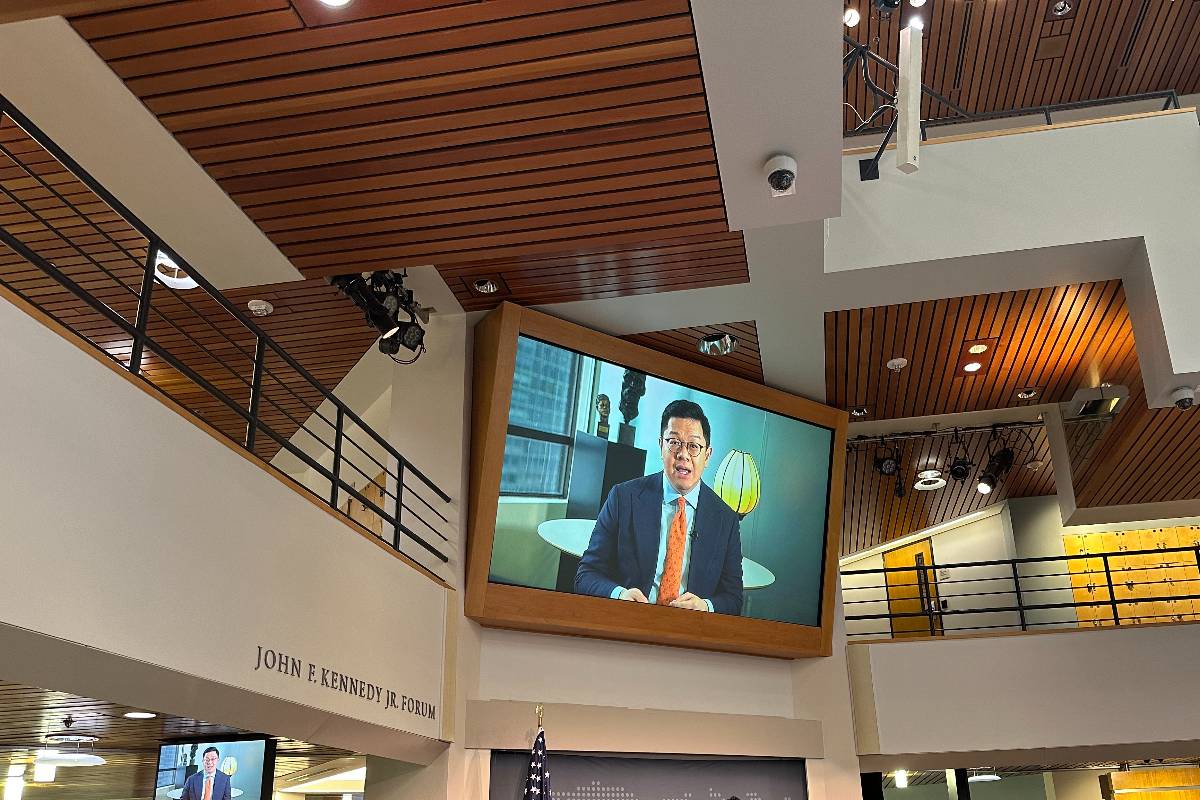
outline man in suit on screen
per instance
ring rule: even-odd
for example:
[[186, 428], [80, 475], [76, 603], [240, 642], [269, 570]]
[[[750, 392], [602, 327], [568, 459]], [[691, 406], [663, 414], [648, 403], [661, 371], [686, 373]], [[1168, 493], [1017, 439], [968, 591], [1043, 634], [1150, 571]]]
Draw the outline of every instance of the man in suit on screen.
[[210, 746], [205, 749], [202, 755], [202, 770], [191, 775], [185, 782], [180, 800], [232, 800], [231, 781], [229, 776], [218, 770], [220, 754], [216, 747]]
[[576, 593], [734, 615], [741, 613], [743, 587], [739, 516], [700, 478], [712, 454], [710, 423], [699, 404], [684, 399], [670, 402], [662, 413], [659, 442], [663, 464], [663, 471], [615, 485], [604, 503], [575, 577]]

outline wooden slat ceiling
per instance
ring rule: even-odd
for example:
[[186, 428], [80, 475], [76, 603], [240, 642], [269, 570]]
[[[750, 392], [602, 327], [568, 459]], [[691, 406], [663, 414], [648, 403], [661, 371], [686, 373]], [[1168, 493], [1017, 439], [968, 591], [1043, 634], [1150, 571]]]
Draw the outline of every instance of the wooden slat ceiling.
[[[723, 372], [757, 382], [763, 383], [763, 373], [759, 350], [757, 328], [754, 320], [739, 322], [648, 332], [622, 337], [628, 341]], [[723, 357], [706, 356], [697, 351], [700, 338], [713, 334], [730, 334], [738, 340], [738, 345], [733, 353]]]
[[[508, 299], [528, 304], [747, 282], [748, 274], [741, 235], [729, 234], [688, 0], [563, 0], [559, 2], [418, 0], [360, 0], [339, 11], [314, 0], [178, 0], [123, 11], [72, 17], [73, 26], [295, 265], [310, 277], [434, 263], [469, 311]], [[471, 291], [475, 279], [499, 275], [505, 291], [489, 296]]]
[[[1099, 436], [1084, 465], [1073, 473], [1078, 506], [1155, 502], [1200, 497], [1200, 413], [1147, 408], [1130, 321], [1121, 283], [1109, 281], [826, 313], [827, 401], [838, 407], [867, 406], [871, 419], [891, 419], [996, 409], [1068, 400], [1078, 388], [1110, 383], [1128, 386], [1131, 397], [1113, 423]], [[1034, 473], [1021, 469], [1022, 461], [1031, 458], [1018, 447], [1018, 465], [996, 491], [985, 497], [975, 492], [972, 482], [917, 496], [910, 489], [916, 469], [946, 468], [953, 457], [949, 436], [904, 444], [908, 494], [901, 501], [891, 496], [893, 483], [873, 472], [874, 449], [850, 453], [847, 470], [844, 552], [850, 554], [1004, 499], [1054, 493], [1049, 467]], [[956, 370], [963, 343], [980, 339], [996, 339], [990, 366], [973, 377]], [[966, 444], [975, 463], [985, 463], [987, 433], [974, 435]], [[1040, 460], [1049, 460], [1040, 430], [1029, 449]], [[909, 366], [896, 375], [884, 365], [896, 355], [909, 359]], [[1026, 386], [1040, 389], [1037, 399], [1022, 401], [1015, 394]]]
[[[158, 748], [161, 741], [189, 737], [218, 737], [247, 732], [235, 728], [166, 714], [150, 720], [128, 720], [122, 716], [126, 711], [139, 710], [104, 701], [0, 680], [0, 770], [12, 763], [31, 763], [35, 750], [46, 746], [43, 739], [46, 734], [61, 731], [68, 715], [74, 718], [73, 730], [102, 737], [93, 750], [108, 761], [104, 766], [60, 768], [52, 784], [27, 783], [24, 789], [25, 800], [146, 800], [154, 796]], [[275, 773], [276, 778], [353, 754], [342, 750], [279, 737]], [[31, 767], [27, 767], [26, 781], [31, 779]]]
[[[1073, 11], [1060, 19], [1049, 12], [1056, 0], [1010, 0], [1000, 3], [977, 0], [931, 0], [918, 10], [905, 6], [882, 21], [870, 0], [848, 0], [862, 15], [861, 23], [847, 32], [855, 41], [863, 42], [892, 63], [897, 62], [899, 31], [913, 14], [925, 20], [923, 79], [926, 84], [970, 113], [986, 112], [1171, 89], [1184, 94], [1200, 91], [1200, 4], [1193, 0], [1072, 0]], [[845, 98], [864, 118], [874, 109], [859, 72], [848, 83]], [[922, 119], [952, 116], [944, 104], [926, 99]], [[844, 122], [847, 131], [859, 124], [853, 112], [846, 108]], [[895, 84], [890, 76], [881, 85], [890, 90]], [[872, 67], [872, 76], [880, 83], [883, 74]], [[881, 121], [885, 127], [891, 118], [885, 114]]]
[[[135, 317], [147, 241], [7, 118], [0, 122], [0, 225], [75, 280], [132, 324]], [[243, 309], [250, 298], [268, 299], [276, 308], [272, 315], [258, 320], [263, 329], [327, 387], [336, 386], [376, 338], [358, 310], [321, 278], [227, 291], [229, 300]], [[176, 292], [157, 284], [148, 332], [164, 347], [245, 407], [248, 402], [255, 336], [201, 289]], [[132, 342], [125, 333], [14, 252], [0, 244], [0, 280], [101, 347], [119, 361], [128, 362]], [[320, 391], [275, 356], [269, 357], [260, 406], [264, 421], [284, 437], [291, 437], [321, 400]], [[151, 351], [143, 361], [146, 378], [236, 441], [244, 435], [244, 421], [166, 364]], [[257, 453], [268, 460], [279, 450], [278, 443], [260, 436]]]

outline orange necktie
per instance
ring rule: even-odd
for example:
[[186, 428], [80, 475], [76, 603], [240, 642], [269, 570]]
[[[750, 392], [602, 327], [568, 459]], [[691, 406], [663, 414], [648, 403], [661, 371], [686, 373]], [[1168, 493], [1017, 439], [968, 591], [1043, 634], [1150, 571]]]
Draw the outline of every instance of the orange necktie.
[[685, 511], [686, 500], [682, 496], [677, 499], [678, 508], [672, 521], [669, 532], [663, 570], [656, 604], [667, 605], [679, 597], [682, 574], [682, 566], [687, 530]]
[[212, 778], [205, 776], [203, 795], [202, 800], [212, 800]]

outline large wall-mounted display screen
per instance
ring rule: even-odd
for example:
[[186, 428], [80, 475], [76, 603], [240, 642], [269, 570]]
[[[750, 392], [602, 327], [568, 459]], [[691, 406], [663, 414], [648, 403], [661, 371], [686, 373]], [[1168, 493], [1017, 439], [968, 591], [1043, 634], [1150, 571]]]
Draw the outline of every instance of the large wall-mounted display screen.
[[511, 304], [503, 304], [475, 326], [466, 597], [466, 615], [488, 626], [790, 658], [831, 654], [835, 576], [840, 528], [847, 418], [844, 411], [721, 372], [721, 359], [692, 363]]
[[491, 582], [713, 613], [816, 626], [820, 624], [821, 591], [834, 430], [523, 335], [518, 339], [489, 574]]
[[270, 800], [270, 781], [273, 776], [273, 742], [261, 739], [194, 741], [165, 743], [160, 746], [155, 795], [155, 800]]

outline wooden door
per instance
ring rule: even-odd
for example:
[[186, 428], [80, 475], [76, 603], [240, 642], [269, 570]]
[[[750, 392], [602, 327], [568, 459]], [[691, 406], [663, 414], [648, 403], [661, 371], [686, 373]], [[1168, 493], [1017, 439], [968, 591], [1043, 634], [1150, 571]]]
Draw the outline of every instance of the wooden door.
[[891, 621], [893, 638], [939, 635], [943, 632], [936, 582], [931, 540], [926, 539], [884, 553], [883, 558], [885, 568], [903, 568], [893, 572], [886, 572], [887, 594], [890, 614], [912, 614], [913, 616], [893, 617]]

